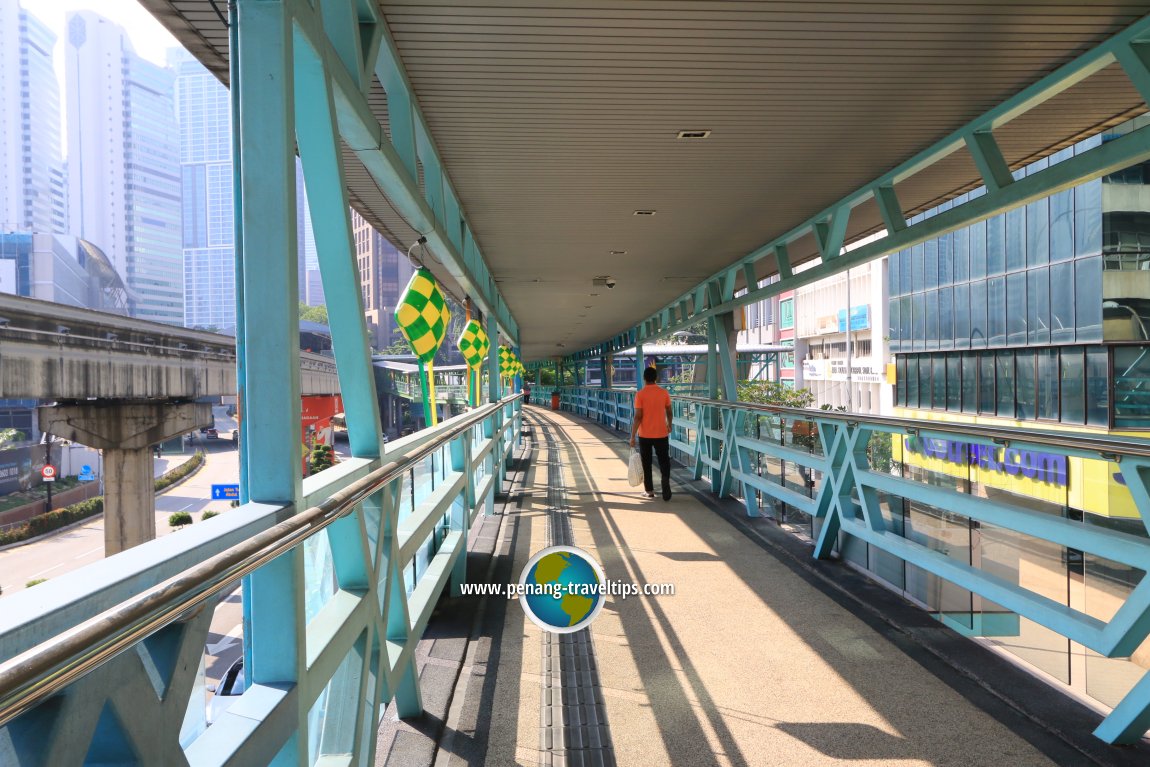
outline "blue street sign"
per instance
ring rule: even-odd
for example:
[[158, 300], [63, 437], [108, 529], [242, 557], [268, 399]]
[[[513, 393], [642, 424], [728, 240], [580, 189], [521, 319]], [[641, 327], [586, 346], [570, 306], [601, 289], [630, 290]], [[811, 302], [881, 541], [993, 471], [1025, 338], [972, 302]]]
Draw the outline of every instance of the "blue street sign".
[[78, 481], [92, 481], [96, 479], [94, 474], [90, 465], [83, 465], [80, 473], [78, 476]]
[[239, 500], [240, 496], [239, 488], [239, 484], [212, 484], [212, 500]]

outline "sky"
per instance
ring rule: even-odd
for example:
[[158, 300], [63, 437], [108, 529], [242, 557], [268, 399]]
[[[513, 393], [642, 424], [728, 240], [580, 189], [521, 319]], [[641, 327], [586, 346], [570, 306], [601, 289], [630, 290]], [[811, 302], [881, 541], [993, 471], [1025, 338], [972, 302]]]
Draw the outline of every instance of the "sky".
[[160, 65], [166, 65], [168, 50], [179, 45], [175, 38], [148, 12], [134, 0], [19, 0], [21, 7], [46, 24], [57, 36], [54, 54], [54, 65], [61, 95], [61, 153], [66, 156], [68, 152], [66, 103], [65, 66], [66, 17], [70, 11], [91, 10], [125, 29], [136, 53], [146, 59]]
[[136, 52], [143, 57], [158, 64], [166, 64], [166, 49], [178, 46], [177, 42], [158, 21], [134, 0], [21, 0], [21, 6], [48, 25], [57, 35], [56, 59], [62, 61], [64, 33], [67, 13], [76, 10], [91, 10], [105, 17], [126, 29]]

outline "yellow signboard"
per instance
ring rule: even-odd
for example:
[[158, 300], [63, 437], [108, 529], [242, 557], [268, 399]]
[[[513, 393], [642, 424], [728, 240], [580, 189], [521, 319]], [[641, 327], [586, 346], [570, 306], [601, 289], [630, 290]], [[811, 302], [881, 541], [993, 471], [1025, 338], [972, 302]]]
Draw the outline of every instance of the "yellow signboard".
[[[959, 440], [893, 436], [892, 456], [895, 460], [930, 471], [964, 479], [989, 487], [1112, 518], [1140, 518], [1139, 512], [1115, 462], [1064, 456], [1055, 452], [1000, 446], [976, 444]], [[977, 417], [930, 411], [902, 410], [895, 413], [924, 421], [923, 428], [929, 428], [928, 421], [977, 425]]]

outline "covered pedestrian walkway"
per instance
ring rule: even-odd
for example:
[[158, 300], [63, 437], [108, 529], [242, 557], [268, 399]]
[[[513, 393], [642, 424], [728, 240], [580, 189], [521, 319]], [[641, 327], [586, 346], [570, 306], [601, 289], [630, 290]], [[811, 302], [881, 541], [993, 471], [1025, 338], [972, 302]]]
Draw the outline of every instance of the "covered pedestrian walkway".
[[428, 716], [416, 723], [384, 718], [376, 764], [675, 765], [961, 764], [965, 765], [1140, 764], [1150, 757], [1150, 747], [1114, 749], [1087, 734], [1102, 717], [1067, 697], [1052, 699], [1048, 688], [1001, 656], [964, 638], [843, 564], [811, 561], [810, 542], [765, 519], [748, 520], [738, 503], [719, 501], [683, 467], [676, 464], [673, 499], [648, 499], [626, 482], [626, 434], [583, 417], [528, 407], [524, 413], [525, 438], [503, 510], [474, 531], [470, 576], [482, 582], [516, 582], [531, 556], [551, 545], [577, 545], [602, 564], [608, 582], [674, 585], [674, 595], [611, 597], [592, 626], [569, 636], [543, 632], [514, 601], [469, 596], [445, 601], [420, 647], [420, 664]]

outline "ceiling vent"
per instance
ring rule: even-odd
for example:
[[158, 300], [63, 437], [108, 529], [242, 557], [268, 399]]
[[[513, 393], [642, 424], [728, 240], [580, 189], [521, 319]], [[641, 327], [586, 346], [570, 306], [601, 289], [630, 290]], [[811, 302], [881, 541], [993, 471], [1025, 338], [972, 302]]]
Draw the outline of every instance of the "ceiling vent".
[[648, 209], [644, 210], [635, 210], [632, 215], [639, 216], [653, 216], [657, 213], [655, 210]]
[[708, 138], [711, 134], [711, 130], [682, 130], [677, 133], [677, 138], [681, 140], [700, 140]]

